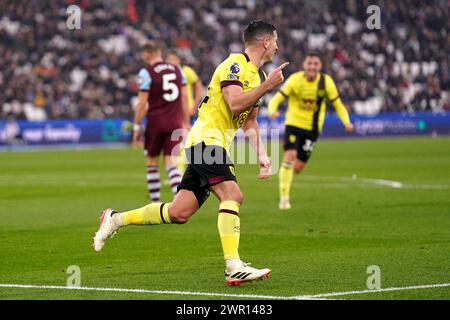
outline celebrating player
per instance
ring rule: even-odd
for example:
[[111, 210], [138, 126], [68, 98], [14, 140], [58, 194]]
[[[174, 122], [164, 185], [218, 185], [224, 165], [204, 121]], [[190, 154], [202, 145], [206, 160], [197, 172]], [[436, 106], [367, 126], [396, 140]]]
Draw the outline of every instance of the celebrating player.
[[293, 176], [293, 172], [300, 173], [310, 157], [322, 127], [325, 117], [326, 99], [332, 102], [335, 109], [347, 132], [351, 133], [353, 129], [348, 113], [339, 96], [335, 83], [329, 75], [320, 72], [322, 67], [321, 59], [317, 53], [308, 53], [304, 61], [303, 66], [304, 71], [296, 72], [289, 77], [284, 85], [269, 102], [269, 113], [271, 120], [279, 117], [278, 107], [285, 98], [289, 98], [286, 116], [284, 140], [284, 157], [282, 166], [279, 173], [279, 188], [280, 196], [279, 209], [284, 210], [291, 208], [289, 197]]
[[188, 136], [186, 143], [186, 153], [189, 163], [176, 196], [172, 203], [153, 203], [139, 209], [119, 213], [111, 209], [104, 210], [101, 220], [100, 228], [94, 238], [94, 250], [100, 251], [107, 240], [123, 226], [132, 225], [154, 225], [175, 223], [180, 224], [186, 223], [207, 199], [211, 191], [220, 201], [218, 220], [218, 227], [226, 265], [225, 276], [226, 284], [237, 285], [242, 282], [265, 278], [271, 273], [271, 269], [256, 269], [241, 261], [238, 251], [240, 235], [239, 209], [243, 200], [243, 195], [236, 181], [234, 166], [229, 157], [229, 149], [238, 129], [242, 127], [252, 138], [252, 144], [259, 157], [259, 179], [267, 179], [271, 173], [271, 164], [261, 142], [257, 117], [259, 100], [265, 93], [284, 81], [282, 70], [288, 63], [285, 63], [273, 70], [267, 77], [260, 67], [271, 61], [278, 49], [276, 30], [274, 26], [262, 21], [253, 21], [244, 29], [245, 53], [233, 53], [216, 68], [208, 88], [208, 92], [199, 109], [199, 116]]
[[156, 42], [150, 41], [142, 49], [142, 59], [148, 65], [139, 72], [139, 91], [138, 102], [135, 110], [133, 144], [138, 145], [142, 135], [141, 123], [147, 113], [147, 121], [144, 135], [145, 151], [147, 158], [147, 186], [150, 199], [155, 202], [160, 201], [160, 190], [161, 186], [158, 168], [159, 156], [163, 150], [164, 160], [172, 192], [174, 196], [181, 181], [181, 174], [173, 162], [171, 155], [177, 152], [174, 148], [178, 148], [178, 141], [172, 140], [172, 131], [183, 128], [183, 121], [188, 122], [189, 117], [186, 103], [185, 76], [178, 66], [164, 62], [162, 58], [162, 51]]

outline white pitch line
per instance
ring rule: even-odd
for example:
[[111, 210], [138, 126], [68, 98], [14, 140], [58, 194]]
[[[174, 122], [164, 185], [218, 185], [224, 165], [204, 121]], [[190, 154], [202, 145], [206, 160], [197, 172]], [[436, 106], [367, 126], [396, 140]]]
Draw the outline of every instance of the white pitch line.
[[327, 293], [311, 295], [294, 296], [290, 298], [294, 299], [314, 299], [331, 297], [342, 296], [362, 294], [367, 294], [371, 293], [384, 292], [398, 291], [411, 290], [423, 289], [438, 288], [450, 287], [450, 283], [446, 283], [442, 284], [420, 285], [413, 286], [401, 287], [395, 287], [380, 289], [369, 290], [353, 291], [341, 292]]
[[384, 179], [379, 179], [361, 178], [363, 179], [358, 179], [360, 180], [364, 183], [366, 183], [384, 186], [388, 186], [394, 188], [401, 188], [403, 187], [403, 183], [397, 181], [393, 181]]
[[351, 177], [323, 176], [311, 175], [303, 175], [302, 178], [303, 179], [311, 181], [338, 181], [360, 186], [364, 185], [368, 185], [385, 186], [393, 188], [421, 189], [435, 189], [439, 190], [450, 189], [450, 185], [442, 184], [420, 184], [404, 183], [397, 181], [389, 180], [385, 179], [367, 178], [358, 177], [356, 174]]
[[225, 297], [236, 298], [251, 298], [258, 299], [281, 300], [288, 300], [293, 298], [288, 297], [278, 296], [262, 295], [240, 294], [215, 293], [201, 292], [179, 291], [175, 291], [136, 289], [108, 288], [79, 287], [56, 286], [38, 285], [9, 284], [0, 284], [0, 288], [13, 288], [36, 289], [47, 289], [68, 290], [91, 291], [113, 292], [136, 293], [146, 293], [168, 295], [177, 295], [200, 296]]
[[112, 292], [139, 293], [146, 293], [168, 295], [179, 295], [202, 296], [221, 297], [244, 298], [264, 299], [275, 300], [319, 300], [332, 297], [352, 295], [385, 292], [411, 290], [438, 288], [450, 287], [450, 283], [445, 283], [443, 284], [420, 285], [403, 287], [395, 287], [380, 289], [355, 291], [337, 292], [308, 295], [300, 295], [287, 297], [283, 296], [258, 295], [244, 294], [213, 293], [203, 292], [175, 291], [136, 289], [108, 288], [80, 287], [55, 286], [41, 285], [6, 284], [0, 284], [0, 288], [13, 288], [36, 289], [46, 289], [69, 290], [89, 291]]
[[385, 186], [388, 186], [394, 188], [400, 188], [404, 185], [401, 182], [384, 179], [370, 178], [362, 178], [355, 175], [351, 177], [324, 176], [308, 175], [304, 175], [303, 179], [316, 181], [319, 180], [323, 180], [328, 181], [332, 180], [336, 181], [353, 183], [366, 184]]

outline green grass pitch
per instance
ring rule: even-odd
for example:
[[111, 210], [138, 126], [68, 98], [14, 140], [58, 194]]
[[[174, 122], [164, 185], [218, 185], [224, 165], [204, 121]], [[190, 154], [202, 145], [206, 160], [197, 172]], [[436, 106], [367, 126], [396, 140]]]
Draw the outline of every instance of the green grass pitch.
[[[218, 201], [212, 196], [187, 225], [134, 227], [124, 229], [97, 254], [91, 248], [91, 239], [98, 226], [100, 211], [107, 206], [122, 211], [147, 204], [144, 159], [141, 151], [132, 149], [113, 150], [109, 149], [60, 151], [0, 152], [0, 284], [17, 284], [55, 286], [65, 286], [69, 275], [65, 272], [70, 265], [80, 266], [82, 287], [160, 290], [160, 293], [62, 290], [57, 289], [0, 287], [0, 299], [240, 299], [238, 295], [287, 297], [367, 290], [368, 266], [380, 266], [381, 289], [386, 288], [450, 283], [450, 138], [386, 138], [382, 139], [323, 140], [319, 142], [309, 164], [302, 175], [295, 177], [291, 201], [294, 208], [286, 213], [278, 210], [278, 180], [276, 175], [267, 181], [258, 181], [256, 165], [238, 165], [236, 169], [238, 180], [245, 197], [241, 212], [241, 257], [257, 267], [270, 267], [274, 271], [269, 279], [236, 287], [227, 287], [224, 282], [222, 253], [217, 230]], [[450, 299], [450, 286], [443, 287], [350, 294], [334, 297], [344, 299]], [[163, 200], [170, 200], [167, 184], [163, 193]], [[170, 291], [192, 292], [184, 296]], [[194, 293], [220, 294], [195, 296]], [[391, 181], [403, 183], [395, 188]]]

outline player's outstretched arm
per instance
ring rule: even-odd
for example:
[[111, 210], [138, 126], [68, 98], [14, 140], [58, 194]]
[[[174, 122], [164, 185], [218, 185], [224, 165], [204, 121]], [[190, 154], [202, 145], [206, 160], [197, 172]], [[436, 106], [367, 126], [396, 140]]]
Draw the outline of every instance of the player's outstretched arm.
[[353, 132], [353, 125], [350, 121], [350, 117], [346, 108], [340, 99], [338, 90], [334, 81], [331, 77], [327, 76], [326, 87], [326, 93], [329, 98], [330, 96], [330, 102], [332, 102], [334, 108], [344, 126], [347, 133]]
[[350, 122], [350, 118], [347, 110], [339, 97], [338, 97], [332, 101], [332, 103], [340, 119], [344, 126], [347, 133], [352, 133], [354, 128], [352, 123]]
[[147, 103], [149, 96], [149, 92], [147, 91], [140, 91], [138, 97], [138, 102], [135, 109], [134, 123], [133, 134], [133, 146], [138, 146], [142, 131], [141, 128], [141, 123], [146, 113], [147, 109]]
[[280, 104], [284, 101], [285, 97], [281, 92], [277, 92], [270, 100], [268, 106], [268, 110], [270, 119], [272, 120], [277, 118], [281, 115], [280, 114], [277, 110], [278, 110]]
[[250, 144], [256, 153], [258, 157], [258, 162], [260, 171], [257, 177], [259, 179], [266, 179], [270, 177], [271, 173], [271, 164], [266, 151], [263, 144], [260, 136], [259, 125], [257, 121], [258, 108], [253, 108], [252, 112], [249, 115], [243, 126], [244, 133], [249, 139]]
[[232, 85], [222, 88], [222, 91], [225, 101], [233, 114], [237, 115], [243, 112], [253, 105], [267, 92], [280, 84], [284, 81], [284, 77], [282, 71], [290, 62], [285, 62], [270, 72], [266, 80], [254, 89], [247, 92], [243, 92], [243, 89], [239, 86]]

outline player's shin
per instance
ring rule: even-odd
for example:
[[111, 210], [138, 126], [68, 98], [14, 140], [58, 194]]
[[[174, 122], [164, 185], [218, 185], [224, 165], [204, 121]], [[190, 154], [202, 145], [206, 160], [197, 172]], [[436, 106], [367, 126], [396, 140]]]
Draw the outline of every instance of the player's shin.
[[240, 204], [235, 201], [223, 201], [220, 205], [218, 220], [218, 227], [225, 260], [226, 261], [227, 269], [231, 270], [241, 263], [238, 252], [240, 235], [240, 227], [239, 210]]
[[168, 210], [170, 203], [152, 203], [148, 205], [141, 208], [125, 212], [120, 214], [122, 226], [133, 225], [150, 225], [169, 224], [173, 224], [169, 216]]
[[149, 197], [152, 201], [156, 202], [160, 201], [160, 187], [161, 189], [160, 176], [158, 170], [158, 166], [147, 166], [147, 186]]
[[292, 183], [293, 177], [293, 164], [292, 162], [284, 161], [280, 169], [279, 176], [279, 185], [280, 199], [289, 199], [290, 191]]
[[176, 166], [171, 166], [166, 168], [169, 180], [169, 182], [173, 195], [176, 195], [178, 186], [180, 185], [181, 181], [181, 174], [179, 170]]

